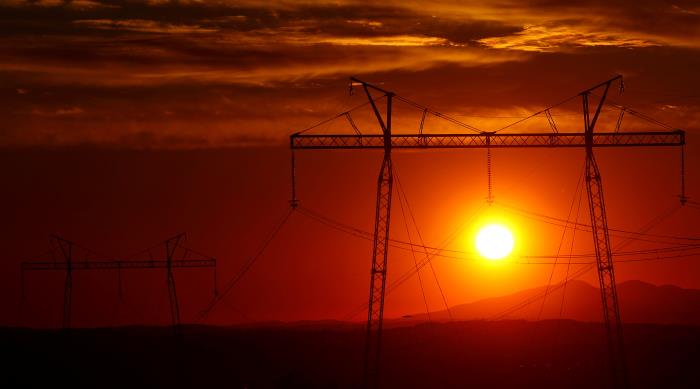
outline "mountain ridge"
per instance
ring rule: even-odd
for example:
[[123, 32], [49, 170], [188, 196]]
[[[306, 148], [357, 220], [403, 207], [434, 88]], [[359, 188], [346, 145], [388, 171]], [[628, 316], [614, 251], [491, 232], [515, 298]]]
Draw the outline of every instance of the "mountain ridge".
[[[541, 297], [548, 288], [544, 286], [528, 289], [502, 296], [489, 298], [450, 307], [451, 318], [446, 310], [430, 312], [430, 319], [426, 313], [408, 315], [394, 321], [415, 322], [434, 320], [531, 320], [566, 319], [587, 322], [602, 322], [602, 306], [599, 288], [580, 280], [570, 280], [565, 288], [555, 285], [550, 286], [544, 304]], [[640, 280], [630, 280], [617, 284], [618, 299], [623, 322], [642, 323], [700, 325], [700, 290], [684, 288], [671, 284], [656, 285]]]

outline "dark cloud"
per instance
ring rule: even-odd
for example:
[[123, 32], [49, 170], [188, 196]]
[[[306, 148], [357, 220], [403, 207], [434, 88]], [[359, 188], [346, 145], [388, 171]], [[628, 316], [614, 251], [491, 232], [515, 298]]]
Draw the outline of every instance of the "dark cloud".
[[[215, 147], [220, 145], [274, 143], [292, 131], [334, 114], [358, 102], [344, 96], [346, 78], [352, 74], [382, 83], [419, 101], [478, 122], [484, 129], [499, 125], [478, 116], [518, 116], [560, 99], [591, 83], [619, 72], [627, 76], [630, 95], [638, 85], [647, 94], [638, 103], [669, 120], [697, 123], [697, 101], [685, 98], [697, 90], [699, 8], [691, 2], [646, 2], [632, 6], [626, 1], [597, 2], [505, 1], [497, 5], [445, 1], [427, 7], [421, 2], [388, 2], [378, 6], [359, 3], [215, 2], [106, 1], [80, 2], [3, 1], [0, 16], [0, 95], [7, 129], [0, 138], [1, 144], [36, 144], [108, 143], [134, 147], [140, 143], [163, 147]], [[662, 102], [652, 95], [665, 94]]]

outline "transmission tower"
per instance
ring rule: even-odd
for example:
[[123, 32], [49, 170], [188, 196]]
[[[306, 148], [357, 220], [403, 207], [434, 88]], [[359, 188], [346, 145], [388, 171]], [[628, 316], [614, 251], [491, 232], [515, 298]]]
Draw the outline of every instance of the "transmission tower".
[[[601, 176], [593, 152], [593, 132], [598, 118], [612, 83], [619, 80], [621, 91], [623, 87], [622, 76], [618, 76], [603, 83], [581, 92], [583, 110], [586, 150], [585, 176], [597, 268], [602, 300], [603, 313], [607, 336], [609, 357], [611, 361], [612, 372], [615, 388], [628, 388], [627, 369], [624, 348], [622, 325], [619, 308], [613, 265], [613, 260], [610, 243]], [[605, 88], [592, 119], [589, 110], [589, 97], [592, 91], [600, 88]]]
[[[377, 87], [352, 78], [350, 82], [360, 84], [366, 94], [383, 134], [384, 155], [378, 178], [375, 216], [374, 235], [368, 309], [368, 318], [366, 330], [366, 338], [363, 382], [365, 386], [377, 386], [379, 362], [386, 281], [391, 207], [393, 187], [393, 175], [391, 155], [391, 127], [392, 123], [391, 119], [393, 94]], [[370, 88], [382, 93], [386, 96], [386, 103], [385, 122], [370, 92]]]
[[[362, 86], [383, 134], [360, 134], [356, 127], [354, 135], [339, 134], [315, 135], [298, 132], [290, 136], [290, 146], [292, 153], [292, 206], [297, 206], [294, 151], [299, 150], [380, 149], [384, 151], [378, 180], [369, 300], [363, 382], [364, 388], [376, 388], [379, 383], [379, 369], [382, 325], [386, 279], [392, 188], [392, 169], [391, 152], [395, 149], [439, 149], [498, 148], [584, 148], [586, 152], [586, 179], [593, 234], [609, 350], [615, 388], [627, 387], [626, 367], [622, 329], [614, 278], [613, 261], [610, 246], [600, 173], [594, 157], [593, 149], [598, 147], [613, 148], [622, 147], [683, 146], [685, 142], [685, 132], [678, 129], [666, 131], [642, 132], [619, 132], [619, 118], [615, 132], [593, 132], [611, 84], [622, 79], [620, 75], [579, 93], [583, 100], [584, 132], [559, 132], [547, 108], [545, 112], [553, 132], [543, 133], [508, 133], [486, 132], [419, 105], [396, 94], [355, 78], [351, 78], [351, 86]], [[418, 134], [392, 134], [391, 129], [392, 102], [396, 99], [423, 110]], [[435, 134], [423, 133], [423, 125], [427, 112], [477, 133]], [[604, 87], [603, 94], [591, 118], [589, 110], [589, 97], [593, 91]], [[386, 111], [383, 117], [375, 103], [381, 98], [386, 98]], [[372, 95], [371, 91], [382, 94], [379, 98]], [[681, 192], [681, 203], [685, 198], [685, 194]], [[493, 198], [489, 190], [489, 202]]]
[[[71, 241], [56, 235], [52, 235], [50, 242], [58, 247], [62, 260], [57, 260], [53, 250], [49, 251], [53, 260], [38, 260], [22, 261], [21, 266], [21, 297], [25, 299], [25, 273], [29, 271], [65, 271], [62, 323], [63, 329], [71, 328], [72, 290], [73, 271], [117, 270], [118, 296], [122, 297], [122, 280], [121, 271], [125, 269], [166, 269], [166, 279], [172, 325], [176, 327], [180, 325], [180, 313], [173, 269], [183, 269], [212, 268], [214, 277], [214, 294], [218, 294], [216, 286], [216, 259], [203, 255], [183, 246], [182, 242], [185, 238], [185, 234], [181, 233], [164, 241], [160, 245], [165, 247], [165, 258], [154, 258], [150, 252], [155, 246], [141, 252], [148, 254], [148, 259], [131, 258], [126, 260], [97, 258], [88, 258], [88, 256], [100, 256]], [[87, 252], [83, 260], [76, 260], [74, 256], [76, 246]], [[179, 259], [174, 258], [179, 249], [183, 256]], [[190, 254], [195, 254], [197, 259], [187, 259]]]

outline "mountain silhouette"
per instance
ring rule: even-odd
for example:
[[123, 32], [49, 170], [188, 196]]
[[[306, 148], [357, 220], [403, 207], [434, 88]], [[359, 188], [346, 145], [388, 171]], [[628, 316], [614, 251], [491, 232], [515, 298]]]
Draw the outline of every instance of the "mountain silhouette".
[[[588, 322], [599, 322], [603, 320], [600, 289], [582, 281], [573, 280], [568, 282], [565, 288], [561, 285], [529, 289], [504, 296], [484, 299], [471, 303], [453, 306], [450, 310], [453, 320], [533, 320], [566, 319]], [[700, 290], [683, 288], [671, 285], [658, 286], [638, 280], [619, 283], [617, 288], [621, 314], [623, 322], [632, 323], [643, 323], [700, 325]], [[424, 321], [428, 320], [428, 315], [424, 313], [404, 316], [401, 320], [405, 322]], [[430, 312], [430, 319], [443, 321], [450, 319], [446, 310]], [[547, 289], [547, 294], [543, 304], [542, 297]]]

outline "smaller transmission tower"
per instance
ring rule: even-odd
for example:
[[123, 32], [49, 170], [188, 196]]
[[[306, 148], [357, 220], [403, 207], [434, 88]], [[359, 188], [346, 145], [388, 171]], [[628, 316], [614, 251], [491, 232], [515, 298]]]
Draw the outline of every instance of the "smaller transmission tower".
[[171, 316], [173, 326], [180, 326], [180, 318], [179, 303], [177, 297], [174, 275], [172, 270], [173, 258], [175, 251], [184, 235], [182, 233], [165, 241], [167, 278], [167, 282], [169, 299]]
[[[26, 299], [25, 288], [25, 276], [27, 271], [61, 271], [65, 272], [62, 324], [62, 328], [66, 329], [71, 328], [73, 283], [73, 271], [79, 271], [116, 270], [118, 279], [118, 295], [122, 296], [122, 280], [121, 271], [125, 269], [143, 270], [148, 269], [166, 269], [166, 276], [172, 325], [176, 327], [180, 325], [180, 312], [175, 283], [174, 269], [186, 269], [209, 268], [213, 269], [214, 294], [217, 295], [216, 259], [196, 252], [182, 245], [186, 234], [181, 233], [164, 241], [160, 244], [145, 250], [138, 254], [148, 254], [148, 259], [134, 259], [122, 260], [118, 259], [90, 258], [98, 255], [93, 252], [71, 241], [53, 234], [50, 241], [52, 248], [49, 253], [53, 260], [46, 259], [25, 261], [21, 262], [21, 293], [22, 299]], [[154, 258], [150, 251], [158, 246], [165, 247], [165, 258]], [[86, 252], [84, 260], [78, 260], [74, 259], [76, 247]], [[58, 247], [61, 259], [57, 261], [54, 247]], [[174, 258], [182, 252], [180, 259]], [[188, 258], [194, 254], [197, 258]]]

